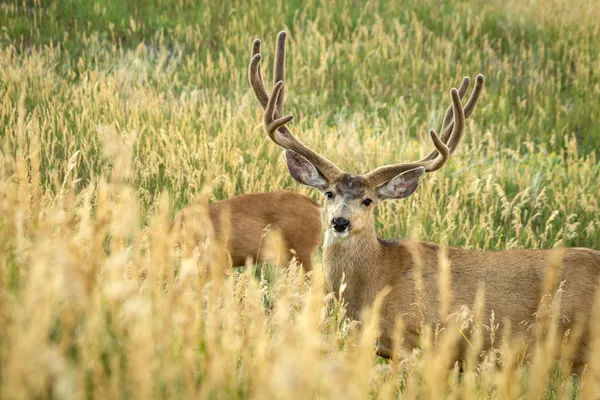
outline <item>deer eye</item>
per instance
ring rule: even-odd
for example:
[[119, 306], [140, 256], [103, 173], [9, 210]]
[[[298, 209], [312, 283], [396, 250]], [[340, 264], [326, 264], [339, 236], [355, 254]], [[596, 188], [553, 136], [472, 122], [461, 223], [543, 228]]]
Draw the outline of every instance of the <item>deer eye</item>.
[[333, 199], [334, 195], [333, 192], [329, 191], [325, 193], [326, 198], [329, 199]]
[[362, 203], [364, 206], [369, 207], [373, 202], [373, 200], [369, 198], [367, 198], [363, 200]]

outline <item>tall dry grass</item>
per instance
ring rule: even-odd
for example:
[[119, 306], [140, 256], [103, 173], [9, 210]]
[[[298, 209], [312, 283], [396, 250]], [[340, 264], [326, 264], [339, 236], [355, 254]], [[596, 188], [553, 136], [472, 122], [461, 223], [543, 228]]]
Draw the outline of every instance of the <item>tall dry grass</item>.
[[[275, 1], [252, 4], [237, 2], [146, 2], [122, 10], [113, 3], [7, 2], [0, 5], [2, 31], [0, 61], [0, 398], [301, 397], [452, 398], [597, 398], [600, 380], [600, 317], [595, 316], [590, 364], [577, 382], [568, 375], [568, 364], [577, 330], [559, 338], [552, 329], [560, 309], [560, 283], [552, 282], [531, 325], [538, 341], [525, 361], [521, 343], [494, 342], [494, 349], [481, 353], [483, 338], [511, 328], [496, 320], [482, 321], [484, 292], [459, 315], [462, 331], [423, 328], [421, 347], [411, 352], [401, 348], [402, 324], [397, 324], [397, 357], [388, 363], [374, 356], [378, 308], [368, 311], [361, 325], [345, 319], [338, 293], [327, 293], [321, 267], [317, 266], [309, 286], [295, 265], [287, 271], [231, 270], [220, 246], [176, 249], [166, 230], [172, 214], [203, 192], [216, 200], [237, 194], [286, 188], [316, 196], [289, 178], [278, 148], [265, 138], [260, 113], [245, 79], [251, 40], [259, 36], [271, 50], [276, 33], [285, 27], [291, 33], [288, 55], [288, 109], [296, 115], [292, 130], [346, 170], [360, 172], [391, 161], [416, 158], [429, 150], [428, 129], [437, 126], [449, 101], [448, 89], [458, 84], [463, 74], [486, 74], [486, 90], [471, 120], [462, 146], [445, 168], [423, 181], [417, 194], [406, 201], [382, 205], [377, 216], [378, 232], [385, 238], [415, 237], [470, 248], [494, 249], [582, 246], [600, 249], [600, 168], [597, 157], [600, 94], [598, 8], [583, 0], [572, 6], [560, 1], [496, 1], [483, 3], [375, 2], [346, 7], [344, 2], [310, 2], [299, 8]], [[469, 356], [463, 372], [448, 368], [451, 347], [469, 337]], [[440, 256], [440, 290], [449, 305], [448, 260]], [[563, 358], [555, 362], [549, 355], [555, 347], [563, 348]], [[442, 301], [441, 317], [450, 312]]]

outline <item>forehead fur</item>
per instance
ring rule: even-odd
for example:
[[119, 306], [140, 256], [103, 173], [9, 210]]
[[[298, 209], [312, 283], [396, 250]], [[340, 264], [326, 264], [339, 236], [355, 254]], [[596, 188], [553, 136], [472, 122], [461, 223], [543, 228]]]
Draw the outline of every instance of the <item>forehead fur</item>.
[[347, 174], [343, 174], [341, 178], [335, 183], [335, 187], [337, 192], [344, 197], [351, 198], [358, 198], [363, 197], [365, 193], [365, 189], [368, 184], [367, 180], [361, 176]]

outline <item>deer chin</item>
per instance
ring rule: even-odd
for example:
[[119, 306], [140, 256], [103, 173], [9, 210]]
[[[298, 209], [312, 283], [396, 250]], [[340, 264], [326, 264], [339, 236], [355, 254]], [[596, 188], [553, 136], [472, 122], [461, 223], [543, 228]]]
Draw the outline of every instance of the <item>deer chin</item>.
[[341, 239], [345, 238], [349, 236], [352, 229], [352, 228], [347, 229], [342, 232], [339, 232], [332, 228], [330, 230], [330, 234], [331, 234], [333, 238], [340, 239]]

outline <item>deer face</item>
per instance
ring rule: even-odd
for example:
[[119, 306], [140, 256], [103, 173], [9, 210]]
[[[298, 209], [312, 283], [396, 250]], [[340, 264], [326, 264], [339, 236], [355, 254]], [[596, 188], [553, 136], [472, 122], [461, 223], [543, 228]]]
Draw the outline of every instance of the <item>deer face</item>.
[[324, 224], [334, 237], [341, 239], [360, 232], [366, 227], [373, 226], [373, 208], [382, 201], [388, 199], [397, 199], [410, 196], [416, 189], [420, 178], [425, 172], [424, 167], [418, 167], [402, 173], [381, 185], [375, 186], [367, 177], [343, 173], [330, 181], [323, 176], [314, 165], [305, 158], [290, 150], [286, 150], [286, 159], [291, 176], [301, 183], [319, 190], [324, 194]]
[[354, 233], [360, 232], [366, 226], [372, 223], [372, 210], [375, 203], [374, 194], [363, 177], [347, 174], [343, 174], [340, 179], [335, 181], [322, 191], [325, 197], [324, 204], [324, 226], [328, 227], [335, 237], [342, 238]]

